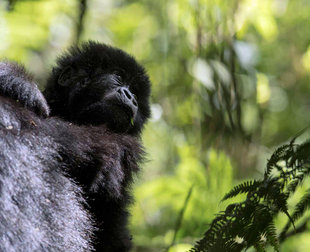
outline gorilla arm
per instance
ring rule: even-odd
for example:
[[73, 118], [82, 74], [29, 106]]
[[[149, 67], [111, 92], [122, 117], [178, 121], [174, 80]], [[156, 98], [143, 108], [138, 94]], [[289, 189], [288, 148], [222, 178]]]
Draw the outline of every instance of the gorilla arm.
[[88, 126], [78, 126], [63, 121], [53, 117], [45, 120], [51, 122], [47, 128], [52, 131], [47, 135], [52, 135], [60, 147], [59, 152], [61, 159], [59, 163], [64, 171], [74, 178], [83, 189], [86, 195], [87, 204], [96, 224], [94, 247], [96, 251], [129, 251], [131, 247], [131, 236], [127, 227], [128, 211], [127, 206], [132, 200], [130, 189], [134, 175], [139, 171], [139, 164], [143, 156], [143, 151], [136, 137], [128, 136], [121, 134], [111, 132], [103, 125], [94, 127]]
[[5, 61], [0, 63], [0, 95], [11, 98], [20, 102], [23, 106], [40, 115], [45, 117], [49, 115], [49, 107], [43, 95], [33, 80], [32, 76], [27, 73], [24, 67], [16, 63], [12, 62]]
[[138, 163], [142, 161], [144, 152], [137, 138], [121, 134], [111, 132], [105, 125], [95, 126], [79, 126], [67, 122], [55, 117], [52, 117], [45, 120], [49, 123], [44, 125], [45, 129], [48, 133], [48, 135], [52, 136], [60, 147], [59, 152], [64, 171], [69, 174], [83, 187], [86, 192], [97, 193], [112, 199], [122, 199], [123, 187], [131, 183], [133, 175], [139, 171]]

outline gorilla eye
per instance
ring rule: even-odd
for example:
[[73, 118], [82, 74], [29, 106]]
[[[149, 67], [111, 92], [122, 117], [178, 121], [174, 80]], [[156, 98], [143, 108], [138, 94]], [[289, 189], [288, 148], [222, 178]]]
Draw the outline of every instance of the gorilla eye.
[[114, 72], [113, 70], [113, 74], [120, 80], [122, 80], [122, 73], [119, 71], [115, 70]]

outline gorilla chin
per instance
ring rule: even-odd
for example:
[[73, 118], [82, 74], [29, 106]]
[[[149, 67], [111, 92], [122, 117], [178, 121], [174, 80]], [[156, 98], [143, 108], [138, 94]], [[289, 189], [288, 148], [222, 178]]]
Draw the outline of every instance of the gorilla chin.
[[102, 102], [98, 102], [91, 105], [83, 111], [76, 116], [76, 123], [79, 124], [100, 125], [104, 124], [110, 129], [114, 132], [125, 133], [131, 129], [134, 124], [136, 117], [136, 113], [132, 109], [132, 108], [127, 105], [120, 102], [113, 102], [111, 101], [107, 103], [104, 101]]

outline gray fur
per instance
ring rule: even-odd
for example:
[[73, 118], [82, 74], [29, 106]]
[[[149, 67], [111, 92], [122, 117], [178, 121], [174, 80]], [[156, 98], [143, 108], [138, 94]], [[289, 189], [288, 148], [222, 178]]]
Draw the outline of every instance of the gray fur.
[[1, 111], [0, 116], [0, 213], [0, 251], [10, 252], [39, 251], [91, 251], [91, 245], [92, 223], [87, 212], [84, 208], [84, 201], [79, 187], [59, 169], [59, 159], [57, 143], [50, 137], [33, 129], [27, 127], [32, 124], [28, 117], [29, 124], [25, 129], [23, 121], [18, 118], [23, 114], [22, 110], [9, 101], [1, 97], [0, 102]]

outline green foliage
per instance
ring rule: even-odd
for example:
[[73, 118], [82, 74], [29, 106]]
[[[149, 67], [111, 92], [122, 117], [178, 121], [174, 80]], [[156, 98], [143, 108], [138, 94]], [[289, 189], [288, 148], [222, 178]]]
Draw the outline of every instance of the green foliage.
[[241, 193], [247, 193], [251, 192], [257, 188], [257, 187], [263, 182], [254, 180], [252, 181], [246, 181], [243, 183], [236, 186], [228, 193], [224, 196], [223, 201], [236, 196], [237, 195]]
[[[178, 150], [182, 158], [178, 167], [176, 175], [164, 176], [152, 181], [145, 182], [136, 188], [135, 198], [139, 203], [135, 205], [132, 211], [132, 228], [135, 233], [135, 242], [140, 248], [152, 244], [152, 247], [162, 248], [168, 247], [171, 243], [175, 234], [177, 243], [168, 250], [172, 252], [179, 243], [178, 241], [192, 236], [199, 237], [203, 232], [207, 223], [212, 220], [212, 213], [224, 208], [227, 204], [218, 205], [218, 200], [232, 185], [232, 167], [230, 161], [224, 153], [211, 150], [208, 152], [209, 164], [206, 168], [200, 163], [194, 148], [189, 146], [183, 146]], [[190, 190], [192, 190], [187, 203], [184, 205]], [[192, 243], [193, 239], [189, 239], [186, 244]], [[180, 224], [176, 231], [176, 224], [180, 221]], [[179, 220], [182, 211], [182, 220]]]
[[[284, 189], [272, 180], [285, 164], [281, 161], [274, 167], [274, 160], [286, 158], [287, 148], [296, 148], [289, 144], [271, 158], [266, 170], [264, 179], [253, 179], [235, 187], [225, 198], [230, 198], [219, 205], [219, 200], [234, 185], [250, 177], [258, 177], [272, 148], [292, 136], [297, 130], [309, 124], [309, 116], [310, 34], [309, 1], [291, 0], [192, 0], [87, 0], [87, 6], [80, 40], [93, 39], [120, 47], [134, 55], [145, 66], [153, 84], [152, 91], [152, 119], [145, 131], [143, 137], [149, 161], [143, 166], [144, 173], [136, 183], [136, 202], [132, 209], [132, 228], [136, 252], [156, 251], [169, 247], [176, 232], [175, 244], [168, 251], [185, 251], [193, 241], [202, 236], [207, 224], [211, 222], [215, 213], [224, 208], [236, 195], [240, 200], [267, 184], [273, 189], [264, 199], [285, 212], [285, 196], [295, 193], [295, 198], [288, 197], [288, 210], [296, 206], [296, 218], [292, 210], [292, 218], [297, 223], [307, 217], [299, 218], [300, 213], [308, 209], [307, 197], [301, 199], [305, 192], [299, 188], [308, 187], [302, 172], [289, 179]], [[58, 54], [75, 42], [79, 21], [79, 0], [13, 0], [0, 1], [0, 56], [21, 61], [33, 73], [43, 88], [48, 70]], [[308, 251], [310, 247], [309, 236], [307, 232], [285, 242], [280, 251]], [[289, 235], [293, 227], [284, 213], [275, 220], [276, 227], [287, 225]], [[268, 241], [264, 237], [254, 244], [257, 251], [264, 251], [265, 243], [275, 244], [272, 240]], [[183, 208], [184, 212], [179, 230], [174, 229]], [[192, 185], [193, 190], [185, 210], [184, 201]], [[237, 237], [240, 244], [231, 243], [237, 247], [243, 246], [242, 239]], [[9, 1], [14, 3], [10, 9], [6, 8]], [[266, 232], [272, 233], [272, 224]]]
[[226, 210], [217, 215], [211, 223], [210, 227], [205, 233], [203, 239], [197, 242], [196, 246], [189, 251], [193, 252], [214, 251], [242, 251], [253, 246], [259, 251], [265, 251], [266, 245], [271, 245], [276, 252], [280, 250], [279, 240], [274, 221], [275, 217], [281, 212], [285, 214], [288, 218], [288, 222], [280, 234], [280, 240], [282, 241], [286, 239], [287, 232], [291, 225], [303, 216], [310, 207], [310, 189], [307, 190], [296, 206], [292, 216], [288, 213], [288, 200], [295, 192], [297, 188], [310, 173], [310, 161], [309, 157], [310, 153], [310, 141], [306, 141], [301, 144], [295, 144], [295, 137], [291, 142], [280, 147], [274, 152], [268, 162], [263, 180], [250, 180], [236, 186], [228, 193], [224, 196], [223, 200], [234, 197], [239, 194], [246, 193], [246, 198], [244, 201], [231, 204], [227, 206]]

